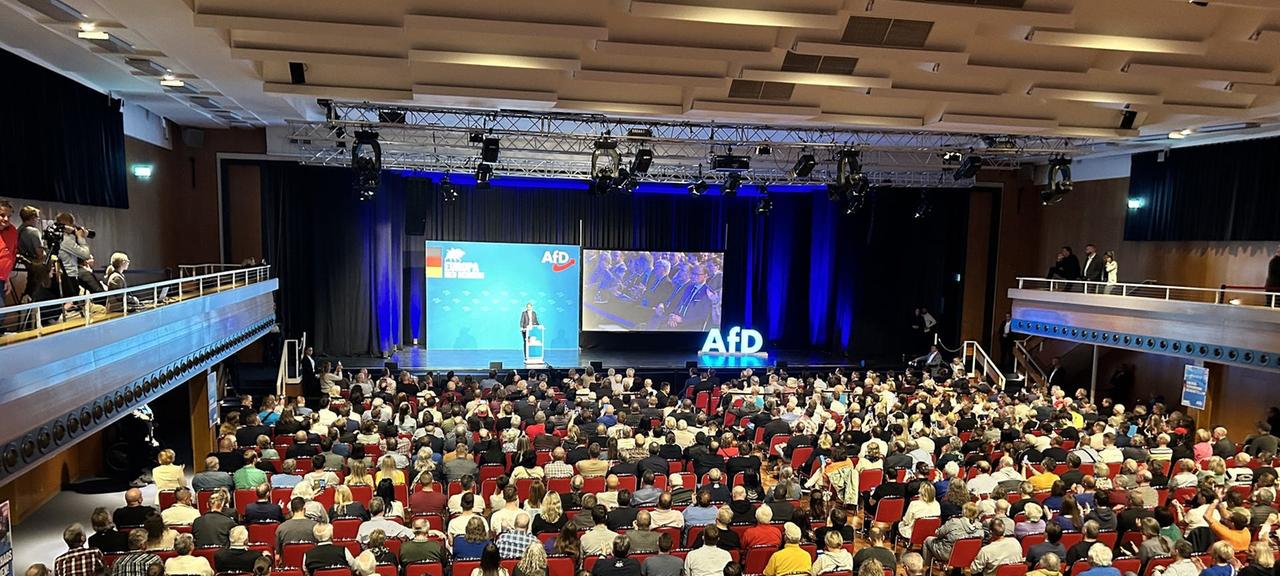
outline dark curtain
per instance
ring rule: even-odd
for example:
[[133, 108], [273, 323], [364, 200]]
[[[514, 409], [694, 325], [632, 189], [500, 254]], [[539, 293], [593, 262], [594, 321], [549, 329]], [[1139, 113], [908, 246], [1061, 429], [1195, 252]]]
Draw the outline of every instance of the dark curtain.
[[13, 87], [0, 91], [0, 108], [7, 111], [0, 118], [0, 173], [5, 174], [0, 196], [128, 209], [125, 149], [122, 114], [119, 101], [9, 52], [0, 50], [0, 68]]
[[1134, 241], [1260, 241], [1280, 238], [1280, 180], [1280, 138], [1268, 138], [1137, 154], [1132, 157], [1129, 198], [1144, 204], [1127, 211], [1124, 239]]
[[[866, 357], [887, 357], [922, 348], [909, 329], [914, 308], [927, 305], [940, 321], [950, 342], [958, 328], [967, 227], [968, 193], [963, 190], [929, 190], [934, 215], [921, 221], [912, 218], [921, 192], [913, 190], [878, 191], [860, 214], [846, 217], [841, 206], [827, 200], [825, 190], [772, 193], [774, 209], [766, 216], [754, 212], [758, 197], [651, 193], [594, 197], [575, 181], [509, 185], [504, 180], [483, 191], [461, 183], [457, 202], [444, 202], [433, 179], [394, 172], [384, 172], [382, 188], [372, 204], [355, 201], [348, 169], [276, 165], [262, 172], [267, 251], [280, 271], [282, 321], [290, 334], [311, 330], [318, 348], [327, 353], [378, 351], [421, 336], [423, 262], [404, 260], [374, 248], [375, 239], [397, 251], [420, 255], [425, 240], [582, 244], [585, 249], [725, 251], [725, 286], [723, 309], [724, 324], [756, 328], [773, 348], [823, 350]], [[585, 334], [582, 345], [678, 348], [702, 335], [630, 334], [606, 341]], [[404, 215], [401, 211], [407, 194], [426, 193], [427, 197], [406, 203], [425, 206], [426, 236], [403, 236]], [[370, 232], [383, 224], [391, 237]]]
[[403, 298], [402, 292], [404, 203], [403, 181], [393, 178], [386, 179], [373, 200], [359, 201], [352, 189], [352, 175], [349, 169], [304, 166], [271, 162], [262, 167], [262, 211], [264, 254], [276, 271], [281, 284], [277, 299], [277, 314], [286, 331], [293, 338], [307, 331], [309, 341], [328, 354], [381, 354], [400, 341]]

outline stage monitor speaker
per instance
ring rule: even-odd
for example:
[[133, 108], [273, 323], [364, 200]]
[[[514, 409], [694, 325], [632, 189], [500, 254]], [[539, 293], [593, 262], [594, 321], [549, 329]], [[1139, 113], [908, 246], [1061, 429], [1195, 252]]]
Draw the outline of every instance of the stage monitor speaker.
[[603, 363], [600, 361], [593, 361], [589, 363], [589, 364], [592, 369], [597, 373], [603, 372], [604, 368], [603, 367]]
[[1120, 125], [1120, 129], [1128, 130], [1133, 129], [1137, 115], [1137, 111], [1133, 110], [1122, 110], [1122, 119]]
[[394, 374], [399, 372], [398, 363], [394, 361], [386, 361], [384, 364], [384, 368], [390, 373]]
[[489, 370], [494, 371], [499, 371], [503, 370], [503, 363], [500, 361], [491, 361], [489, 364]]
[[289, 62], [289, 66], [291, 82], [293, 84], [306, 84], [305, 64], [298, 62]]
[[698, 365], [697, 361], [695, 361], [689, 360], [691, 361], [686, 361], [686, 370], [695, 369], [699, 366]]
[[405, 185], [405, 202], [404, 206], [405, 220], [405, 236], [424, 236], [426, 227], [428, 200], [432, 183], [430, 179], [412, 178]]

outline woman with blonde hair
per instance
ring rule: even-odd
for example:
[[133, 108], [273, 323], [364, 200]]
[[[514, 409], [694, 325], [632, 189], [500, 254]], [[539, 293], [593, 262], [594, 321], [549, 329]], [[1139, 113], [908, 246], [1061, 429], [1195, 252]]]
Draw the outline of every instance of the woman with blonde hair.
[[823, 553], [813, 562], [810, 572], [812, 576], [818, 576], [824, 573], [836, 571], [851, 571], [853, 559], [848, 550], [844, 549], [844, 541], [840, 530], [827, 530], [824, 539], [824, 546]]
[[542, 543], [534, 541], [530, 543], [522, 558], [516, 565], [512, 572], [512, 576], [547, 576], [547, 557], [545, 549]]
[[1275, 553], [1269, 541], [1265, 540], [1258, 540], [1251, 543], [1248, 550], [1248, 554], [1249, 564], [1238, 571], [1239, 576], [1273, 576], [1275, 564]]
[[936, 492], [932, 483], [925, 482], [920, 485], [919, 494], [919, 499], [912, 501], [906, 510], [899, 526], [899, 532], [904, 539], [910, 540], [912, 533], [914, 521], [919, 518], [940, 517], [940, 505], [936, 500]]
[[263, 426], [274, 426], [278, 421], [281, 415], [277, 397], [274, 395], [268, 395], [263, 399], [259, 415], [260, 420]]
[[563, 514], [562, 501], [559, 493], [553, 491], [547, 493], [542, 502], [539, 513], [534, 517], [531, 527], [531, 532], [535, 534], [544, 533], [557, 533], [566, 525], [567, 517]]
[[1207, 460], [1213, 455], [1211, 440], [1212, 436], [1208, 429], [1201, 428], [1196, 430], [1194, 436], [1195, 442], [1193, 445], [1193, 458], [1198, 464]]
[[359, 518], [364, 521], [370, 520], [370, 515], [361, 502], [355, 501], [350, 487], [346, 485], [336, 487], [333, 509], [329, 512], [330, 518]]
[[344, 482], [346, 486], [374, 486], [374, 477], [368, 473], [367, 466], [363, 460], [357, 459], [349, 461], [349, 470]]
[[1217, 456], [1213, 456], [1207, 459], [1207, 469], [1198, 473], [1198, 477], [1201, 483], [1208, 483], [1214, 487], [1221, 487], [1226, 485], [1226, 473], [1227, 467], [1224, 459]]
[[397, 486], [405, 484], [405, 476], [403, 472], [396, 467], [394, 458], [390, 456], [385, 456], [381, 459], [379, 469], [375, 477], [375, 482], [380, 482], [384, 479], [388, 478], [392, 480], [393, 484]]
[[182, 466], [173, 464], [177, 453], [171, 449], [162, 449], [157, 456], [158, 465], [153, 468], [152, 476], [158, 491], [173, 490], [186, 485], [185, 477]]

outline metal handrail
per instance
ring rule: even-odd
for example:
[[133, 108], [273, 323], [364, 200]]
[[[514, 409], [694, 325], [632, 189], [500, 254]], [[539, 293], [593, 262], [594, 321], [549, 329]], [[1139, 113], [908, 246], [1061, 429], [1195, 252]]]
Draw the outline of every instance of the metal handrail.
[[991, 379], [1000, 389], [1004, 388], [1006, 382], [1006, 378], [1003, 372], [995, 362], [988, 355], [978, 342], [970, 340], [963, 343], [964, 352], [963, 350], [964, 357], [969, 361], [969, 373], [973, 374], [978, 372], [979, 362], [981, 362], [982, 374], [986, 377]]
[[[1025, 345], [1025, 341], [1015, 339], [1014, 344], [1015, 348], [1020, 351], [1025, 364], [1030, 368], [1034, 370], [1039, 377], [1038, 381], [1045, 381], [1047, 376], [1034, 357]], [[1015, 369], [1019, 366], [1015, 361]]]
[[205, 275], [213, 274], [228, 269], [243, 269], [243, 265], [239, 264], [221, 263], [207, 263], [205, 264], [179, 265], [179, 278], [192, 278]]
[[[1089, 294], [1138, 297], [1153, 297], [1148, 294], [1162, 295], [1164, 300], [1275, 308], [1280, 307], [1280, 292], [1269, 292], [1265, 290], [1245, 289], [1231, 289], [1224, 287], [1213, 288], [1152, 284], [1113, 283], [1094, 281], [1051, 279], [1034, 277], [1018, 277], [1017, 288], [1027, 290], [1064, 291], [1074, 291]], [[1263, 304], [1246, 303], [1240, 298], [1226, 298], [1230, 293], [1251, 299], [1261, 297]], [[1186, 297], [1188, 293], [1194, 295], [1208, 297], [1201, 299]]]
[[270, 267], [265, 265], [198, 276], [168, 280], [139, 286], [48, 300], [37, 301], [0, 308], [0, 314], [9, 315], [31, 313], [37, 338], [44, 336], [40, 331], [44, 323], [42, 311], [64, 308], [68, 305], [79, 305], [84, 312], [85, 326], [111, 320], [111, 318], [94, 321], [92, 311], [95, 305], [101, 307], [100, 302], [116, 303], [123, 318], [152, 308], [139, 310], [129, 300], [149, 294], [152, 303], [159, 305], [162, 293], [169, 294], [166, 290], [176, 289], [176, 294], [171, 294], [171, 298], [181, 300], [194, 296], [199, 297], [205, 295], [206, 283], [211, 291], [219, 291], [227, 287], [238, 287], [261, 282], [270, 278]]
[[300, 352], [305, 350], [307, 336], [305, 331], [300, 339], [286, 339], [282, 348], [276, 382], [277, 396], [283, 398], [286, 393], [286, 384], [295, 383], [301, 381], [300, 368]]

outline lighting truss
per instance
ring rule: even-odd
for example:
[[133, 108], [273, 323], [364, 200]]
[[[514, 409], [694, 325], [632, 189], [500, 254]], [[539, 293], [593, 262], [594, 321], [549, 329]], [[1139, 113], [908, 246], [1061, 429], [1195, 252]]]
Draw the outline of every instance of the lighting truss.
[[[456, 109], [332, 102], [325, 121], [291, 121], [288, 154], [308, 164], [349, 165], [350, 136], [358, 129], [376, 129], [380, 135], [384, 167], [438, 171], [466, 172], [475, 170], [478, 150], [470, 135], [476, 132], [491, 134], [502, 139], [503, 155], [494, 168], [498, 175], [588, 179], [595, 141], [607, 134], [618, 140], [625, 165], [641, 147], [653, 151], [654, 161], [641, 181], [688, 183], [707, 170], [709, 155], [730, 149], [751, 150], [758, 146], [770, 146], [771, 155], [756, 157], [746, 175], [754, 182], [824, 183], [834, 177], [836, 153], [842, 149], [860, 149], [865, 173], [872, 182], [914, 187], [972, 185], [972, 178], [957, 182], [950, 177], [955, 167], [943, 161], [947, 154], [970, 149], [984, 156], [986, 168], [1011, 170], [1023, 163], [1073, 155], [1095, 144], [1091, 139], [1032, 136], [996, 136], [920, 131], [874, 131], [820, 127], [799, 127], [617, 119], [600, 115], [510, 111], [488, 112]], [[786, 174], [805, 151], [814, 154], [819, 165], [807, 178], [793, 179]], [[403, 115], [403, 122], [387, 123], [379, 120]]]

